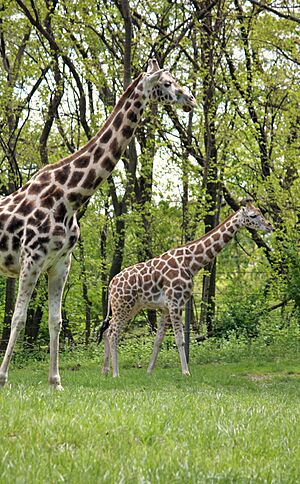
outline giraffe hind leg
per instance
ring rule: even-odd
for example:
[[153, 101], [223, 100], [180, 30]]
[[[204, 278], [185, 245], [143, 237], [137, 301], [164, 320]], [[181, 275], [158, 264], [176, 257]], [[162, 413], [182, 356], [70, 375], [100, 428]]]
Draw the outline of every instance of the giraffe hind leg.
[[107, 336], [109, 341], [110, 351], [112, 363], [113, 377], [119, 377], [118, 352], [118, 344], [119, 338], [121, 331], [129, 319], [130, 318], [122, 314], [122, 318], [120, 317], [117, 318], [114, 314], [111, 320], [109, 328], [107, 331]]
[[157, 359], [158, 355], [167, 327], [167, 323], [170, 322], [170, 318], [169, 313], [168, 311], [164, 311], [161, 316], [161, 317], [155, 338], [153, 350], [149, 365], [147, 371], [150, 374], [153, 370], [156, 364]]
[[103, 374], [106, 375], [109, 373], [110, 365], [110, 344], [108, 336], [108, 329], [103, 333], [104, 347], [104, 359], [102, 371]]

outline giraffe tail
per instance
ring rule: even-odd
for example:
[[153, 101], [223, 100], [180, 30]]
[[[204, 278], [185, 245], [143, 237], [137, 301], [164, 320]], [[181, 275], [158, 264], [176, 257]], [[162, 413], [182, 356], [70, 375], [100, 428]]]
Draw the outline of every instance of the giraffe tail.
[[102, 325], [99, 329], [98, 334], [98, 343], [99, 345], [103, 338], [103, 334], [108, 328], [110, 323], [111, 311], [111, 307], [109, 303], [109, 305], [107, 315], [104, 321], [103, 321]]

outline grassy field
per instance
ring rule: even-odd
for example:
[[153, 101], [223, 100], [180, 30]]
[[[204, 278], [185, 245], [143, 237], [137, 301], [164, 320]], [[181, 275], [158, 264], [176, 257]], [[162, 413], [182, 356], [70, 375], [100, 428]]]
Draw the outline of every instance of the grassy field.
[[140, 368], [133, 368], [126, 358], [121, 366], [121, 377], [117, 380], [100, 375], [98, 358], [83, 357], [80, 353], [62, 357], [62, 375], [65, 391], [61, 393], [51, 392], [47, 386], [47, 361], [29, 362], [18, 367], [17, 362], [11, 370], [9, 384], [0, 393], [0, 483], [155, 483], [200, 483], [204, 482], [237, 483], [300, 483], [300, 365], [298, 355], [242, 358], [238, 361], [212, 361], [208, 363], [191, 362], [192, 377], [186, 378], [181, 377], [176, 351], [170, 350], [172, 368], [162, 364], [168, 358], [163, 355], [154, 374], [150, 377], [146, 373], [146, 360], [139, 363]]

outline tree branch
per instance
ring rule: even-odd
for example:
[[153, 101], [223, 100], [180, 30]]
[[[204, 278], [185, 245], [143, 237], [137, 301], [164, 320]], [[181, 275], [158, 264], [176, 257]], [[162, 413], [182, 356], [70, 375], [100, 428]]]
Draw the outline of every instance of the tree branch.
[[275, 14], [276, 15], [281, 18], [283, 18], [300, 24], [300, 18], [294, 16], [289, 14], [285, 14], [281, 12], [280, 12], [274, 8], [267, 5], [263, 2], [260, 2], [256, 0], [248, 0], [254, 5], [256, 5], [262, 8], [263, 9]]

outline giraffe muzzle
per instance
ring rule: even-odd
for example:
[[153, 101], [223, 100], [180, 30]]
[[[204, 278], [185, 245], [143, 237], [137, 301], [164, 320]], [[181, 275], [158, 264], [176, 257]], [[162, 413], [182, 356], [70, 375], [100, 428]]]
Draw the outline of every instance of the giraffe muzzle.
[[187, 102], [186, 100], [185, 103], [183, 106], [183, 110], [186, 112], [191, 112], [197, 105], [197, 103], [195, 99], [191, 94]]

